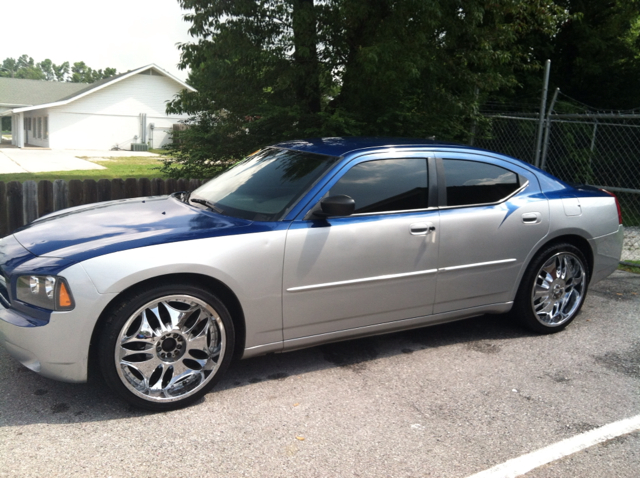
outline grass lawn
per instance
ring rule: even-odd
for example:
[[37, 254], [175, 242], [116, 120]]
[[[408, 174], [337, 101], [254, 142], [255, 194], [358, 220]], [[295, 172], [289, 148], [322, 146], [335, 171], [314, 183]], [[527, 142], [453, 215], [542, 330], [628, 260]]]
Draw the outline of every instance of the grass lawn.
[[621, 264], [617, 267], [621, 270], [638, 274], [640, 274], [640, 261], [624, 261], [627, 263], [634, 264], [638, 266], [629, 266]]
[[0, 174], [0, 181], [6, 182], [13, 181], [18, 181], [23, 182], [29, 180], [39, 181], [42, 180], [48, 180], [53, 181], [57, 179], [67, 180], [76, 179], [93, 179], [97, 180], [101, 179], [130, 178], [164, 178], [165, 176], [159, 172], [159, 168], [161, 164], [159, 157], [124, 157], [114, 158], [107, 160], [93, 160], [89, 158], [82, 158], [105, 167], [108, 169], [96, 170], [54, 171], [49, 172], [31, 173]]

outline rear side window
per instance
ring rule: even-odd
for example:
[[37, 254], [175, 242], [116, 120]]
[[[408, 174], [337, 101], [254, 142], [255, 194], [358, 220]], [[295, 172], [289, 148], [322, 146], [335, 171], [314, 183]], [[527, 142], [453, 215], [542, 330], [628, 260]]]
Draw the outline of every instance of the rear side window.
[[498, 202], [508, 197], [520, 188], [522, 181], [518, 174], [501, 167], [481, 162], [450, 159], [443, 159], [445, 175], [447, 206], [459, 206], [485, 204]]
[[428, 191], [427, 160], [423, 158], [407, 158], [403, 159], [374, 160], [357, 164], [344, 174], [340, 180], [331, 188], [329, 195], [346, 195], [352, 197], [355, 201], [355, 213], [374, 213], [422, 209], [428, 208]]

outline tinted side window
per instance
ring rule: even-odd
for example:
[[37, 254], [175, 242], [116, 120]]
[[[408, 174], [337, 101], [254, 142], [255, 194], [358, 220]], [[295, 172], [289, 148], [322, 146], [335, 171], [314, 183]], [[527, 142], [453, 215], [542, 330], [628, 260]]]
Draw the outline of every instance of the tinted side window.
[[508, 196], [518, 189], [521, 183], [519, 176], [515, 173], [501, 167], [480, 162], [461, 160], [443, 159], [445, 173], [447, 206], [456, 206], [492, 203], [497, 202]]
[[355, 213], [366, 213], [421, 209], [428, 208], [428, 183], [427, 160], [422, 158], [378, 160], [357, 164], [348, 171], [344, 175], [330, 190], [329, 195], [348, 195], [355, 200], [356, 208]]

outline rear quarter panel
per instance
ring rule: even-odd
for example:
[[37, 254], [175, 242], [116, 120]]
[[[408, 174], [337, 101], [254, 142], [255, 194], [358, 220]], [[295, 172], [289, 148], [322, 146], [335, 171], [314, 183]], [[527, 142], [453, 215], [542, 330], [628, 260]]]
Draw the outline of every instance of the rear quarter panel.
[[550, 226], [549, 241], [567, 236], [579, 236], [588, 241], [591, 251], [592, 271], [590, 283], [592, 284], [606, 277], [616, 270], [622, 252], [623, 236], [623, 229], [618, 220], [617, 208], [614, 197], [599, 191], [588, 191], [574, 190], [568, 189], [559, 193], [550, 194], [551, 228]]

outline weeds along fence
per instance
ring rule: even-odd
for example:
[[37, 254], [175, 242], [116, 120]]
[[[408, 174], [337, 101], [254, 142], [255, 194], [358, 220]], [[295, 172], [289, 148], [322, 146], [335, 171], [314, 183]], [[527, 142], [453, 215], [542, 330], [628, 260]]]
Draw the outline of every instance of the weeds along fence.
[[488, 121], [485, 129], [474, 141], [475, 145], [513, 156], [536, 165], [567, 182], [593, 185], [614, 192], [622, 205], [624, 226], [640, 226], [640, 114], [604, 114], [583, 113], [579, 114], [549, 114], [543, 124], [543, 140], [539, 151], [537, 147], [539, 118], [535, 115], [500, 114], [487, 116]]
[[66, 208], [104, 201], [169, 194], [179, 191], [192, 191], [202, 184], [204, 180], [194, 179], [166, 179], [130, 178], [128, 179], [102, 179], [97, 181], [92, 179], [66, 181], [62, 180], [48, 181], [26, 181], [22, 183], [17, 181], [6, 182], [0, 182], [0, 237], [7, 235], [24, 225], [47, 214]]

